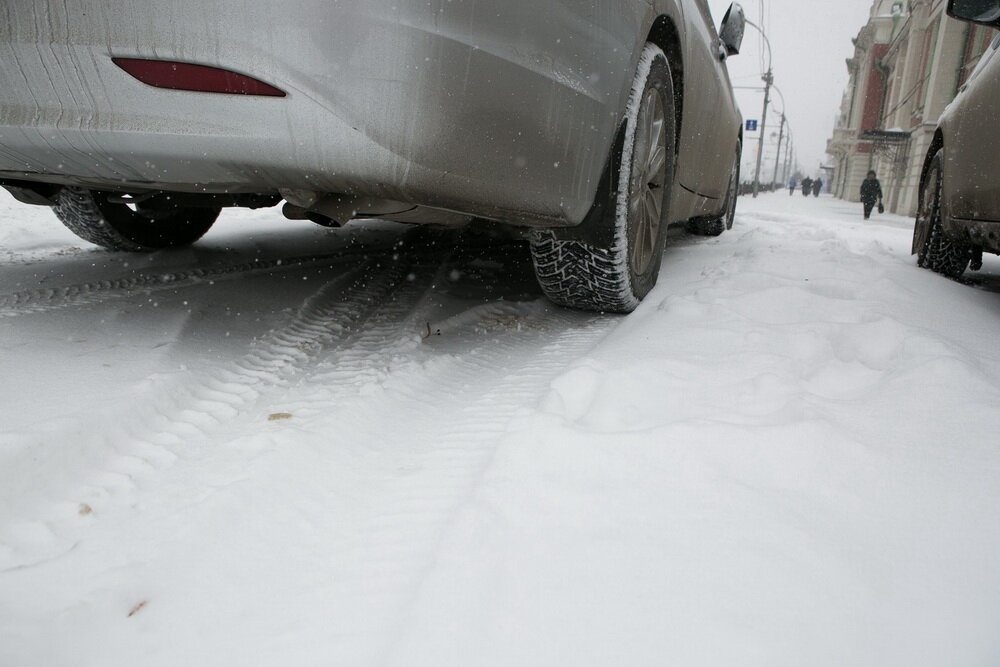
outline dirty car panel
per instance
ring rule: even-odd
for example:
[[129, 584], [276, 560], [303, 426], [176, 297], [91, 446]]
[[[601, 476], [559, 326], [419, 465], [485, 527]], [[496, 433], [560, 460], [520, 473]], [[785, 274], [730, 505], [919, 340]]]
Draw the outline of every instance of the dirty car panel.
[[[395, 0], [284, 3], [180, 0], [166, 4], [143, 1], [76, 3], [30, 0], [7, 0], [0, 29], [0, 134], [0, 176], [97, 186], [113, 184], [192, 192], [258, 192], [289, 188], [361, 193], [491, 216], [567, 225], [580, 221], [590, 205], [597, 180], [615, 132], [638, 39], [650, 8], [645, 2], [550, 2], [542, 12], [535, 1], [399, 2]], [[149, 87], [115, 66], [111, 57], [148, 58], [214, 66], [244, 74], [286, 91], [286, 97], [208, 94]]]

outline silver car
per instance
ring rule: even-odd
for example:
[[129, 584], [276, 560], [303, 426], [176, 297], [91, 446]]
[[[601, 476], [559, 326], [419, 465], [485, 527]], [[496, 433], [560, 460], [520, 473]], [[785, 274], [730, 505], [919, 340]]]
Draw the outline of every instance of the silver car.
[[701, 234], [718, 234], [732, 225], [743, 129], [726, 68], [726, 56], [738, 53], [744, 30], [743, 10], [734, 4], [717, 33], [705, 0], [306, 0], [281, 3], [256, 0], [97, 0], [90, 2], [3, 0], [0, 27], [0, 181], [19, 201], [52, 206], [60, 219], [80, 237], [107, 248], [140, 251], [193, 243], [205, 233], [224, 206], [282, 206], [285, 216], [334, 226], [359, 217], [444, 225], [486, 218], [527, 229], [538, 278], [547, 296], [562, 305], [612, 312], [631, 311], [655, 283], [667, 225], [682, 224]]
[[[1000, 169], [1000, 132], [997, 127], [996, 116], [1000, 103], [1000, 37], [998, 34], [940, 119], [935, 135], [926, 157], [921, 179], [920, 204], [914, 230], [912, 252], [917, 255], [919, 265], [954, 278], [960, 277], [968, 267], [981, 268], [983, 251], [1000, 255]], [[949, 15], [962, 21], [1000, 28], [1000, 0], [950, 0], [946, 10]]]

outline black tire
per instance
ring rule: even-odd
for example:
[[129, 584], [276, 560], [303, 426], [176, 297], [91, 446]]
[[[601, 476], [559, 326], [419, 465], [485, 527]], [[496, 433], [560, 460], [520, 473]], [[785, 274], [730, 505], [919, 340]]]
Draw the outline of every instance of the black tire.
[[714, 237], [719, 236], [725, 231], [731, 229], [734, 221], [736, 205], [738, 197], [741, 155], [741, 147], [738, 143], [736, 150], [736, 156], [731, 172], [723, 209], [721, 216], [715, 218], [699, 219], [689, 222], [686, 227], [688, 232], [698, 235]]
[[917, 255], [917, 265], [952, 278], [960, 278], [968, 266], [971, 258], [971, 244], [964, 238], [948, 233], [942, 225], [941, 198], [943, 179], [943, 150], [939, 150], [931, 159], [920, 192], [920, 204], [914, 227], [913, 240], [911, 252]]
[[82, 239], [107, 249], [141, 252], [188, 245], [202, 237], [217, 219], [221, 208], [183, 207], [159, 208], [144, 207], [140, 202], [135, 210], [125, 204], [110, 202], [108, 193], [66, 186], [60, 193], [54, 211], [65, 226]]
[[536, 277], [545, 295], [557, 305], [586, 310], [613, 313], [627, 313], [633, 311], [656, 283], [664, 248], [675, 159], [676, 125], [671, 71], [666, 56], [656, 45], [646, 43], [633, 83], [624, 124], [624, 141], [620, 154], [612, 157], [610, 187], [598, 193], [605, 201], [595, 203], [594, 211], [600, 211], [601, 218], [595, 222], [605, 229], [612, 229], [611, 242], [605, 246], [578, 240], [560, 240], [551, 232], [543, 231], [533, 234], [530, 245]]

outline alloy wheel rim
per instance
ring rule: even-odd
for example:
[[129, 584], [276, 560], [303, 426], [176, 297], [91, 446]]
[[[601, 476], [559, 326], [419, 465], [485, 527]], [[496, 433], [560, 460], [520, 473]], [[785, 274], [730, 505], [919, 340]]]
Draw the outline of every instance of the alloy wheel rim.
[[664, 106], [658, 89], [652, 88], [646, 91], [637, 116], [629, 196], [629, 259], [631, 267], [638, 276], [645, 273], [649, 267], [655, 254], [660, 229], [663, 204], [665, 196], [667, 163], [666, 134]]

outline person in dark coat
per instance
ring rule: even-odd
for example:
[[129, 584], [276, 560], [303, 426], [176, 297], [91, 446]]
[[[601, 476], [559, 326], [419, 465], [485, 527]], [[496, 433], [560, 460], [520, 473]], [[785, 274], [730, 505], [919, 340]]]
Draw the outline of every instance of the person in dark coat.
[[801, 181], [802, 192], [803, 196], [808, 196], [811, 192], [812, 184], [812, 180], [810, 177], [806, 177]]
[[812, 184], [812, 192], [815, 197], [818, 197], [821, 191], [823, 184], [823, 179], [816, 179]]
[[883, 193], [876, 172], [872, 170], [868, 172], [866, 179], [862, 183], [860, 189], [860, 198], [864, 208], [864, 219], [869, 219], [872, 211], [876, 204], [880, 204], [883, 197]]

